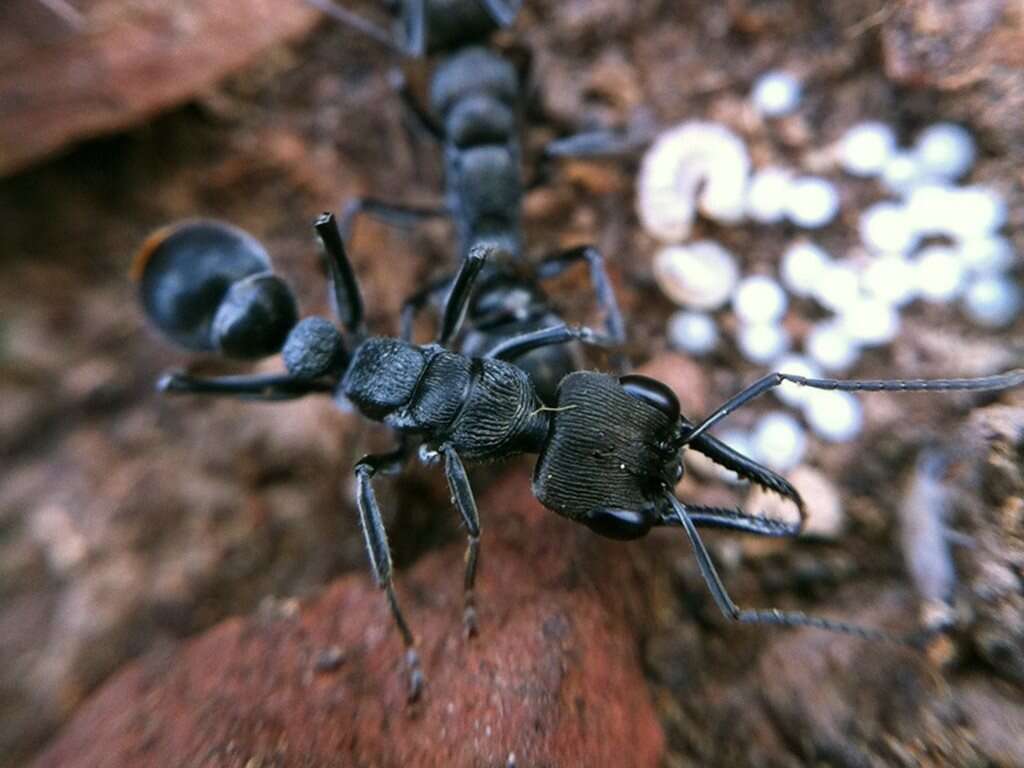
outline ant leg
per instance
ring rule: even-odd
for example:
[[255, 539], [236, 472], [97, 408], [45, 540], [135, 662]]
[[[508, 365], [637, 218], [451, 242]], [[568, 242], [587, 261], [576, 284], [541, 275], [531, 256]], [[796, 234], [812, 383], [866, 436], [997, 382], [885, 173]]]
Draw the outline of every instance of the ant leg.
[[699, 568], [717, 606], [727, 618], [742, 623], [753, 623], [789, 626], [807, 626], [868, 639], [901, 643], [907, 642], [882, 631], [809, 615], [799, 612], [774, 609], [758, 610], [741, 609], [731, 599], [691, 518], [687, 507], [669, 493], [667, 497], [672, 506], [676, 517], [685, 531], [694, 550]]
[[813, 379], [795, 375], [777, 372], [766, 375], [730, 399], [702, 421], [689, 433], [681, 435], [676, 443], [677, 447], [689, 444], [720, 420], [765, 392], [787, 381], [817, 389], [848, 391], [886, 391], [909, 392], [932, 391], [992, 391], [1012, 388], [1024, 384], [1024, 368], [1005, 373], [986, 377], [953, 379], [861, 380]]
[[431, 114], [426, 112], [414, 95], [402, 70], [394, 67], [389, 73], [389, 81], [391, 86], [398, 94], [408, 119], [417, 134], [427, 136], [439, 143], [443, 143], [445, 139], [443, 130]]
[[418, 54], [407, 49], [396, 43], [392, 35], [379, 26], [329, 0], [306, 0], [306, 2], [319, 10], [334, 20], [355, 30], [385, 46], [396, 53], [414, 56]]
[[449, 291], [454, 277], [451, 273], [433, 281], [412, 295], [403, 302], [400, 315], [400, 337], [405, 341], [411, 341], [413, 333], [413, 323], [417, 314], [423, 310], [427, 304], [444, 291]]
[[483, 357], [504, 360], [511, 360], [536, 348], [568, 343], [576, 341], [595, 346], [614, 346], [616, 341], [585, 326], [573, 326], [562, 324], [523, 334], [501, 342], [486, 352]]
[[332, 393], [334, 384], [325, 381], [300, 379], [286, 374], [278, 374], [243, 376], [230, 376], [207, 378], [195, 377], [182, 373], [172, 373], [162, 376], [157, 385], [157, 390], [164, 393], [182, 394], [228, 395], [248, 400], [275, 401], [294, 399], [316, 393]]
[[446, 346], [459, 330], [465, 316], [474, 283], [484, 265], [488, 255], [496, 249], [493, 245], [482, 244], [473, 247], [463, 260], [451, 284], [451, 288], [445, 301], [441, 325], [437, 339], [439, 345]]
[[514, 21], [521, 5], [521, 0], [486, 0], [482, 0], [482, 3], [496, 24], [501, 28], [505, 28], [511, 25]]
[[346, 241], [351, 241], [356, 219], [362, 215], [367, 215], [384, 223], [398, 228], [407, 229], [426, 219], [446, 217], [450, 214], [448, 209], [442, 206], [428, 207], [393, 203], [370, 197], [358, 197], [347, 203], [341, 217], [340, 224], [342, 238]]
[[347, 253], [336, 219], [332, 213], [323, 213], [317, 219], [314, 225], [327, 256], [328, 272], [334, 311], [338, 319], [351, 334], [362, 329], [364, 318], [364, 307], [359, 285]]
[[651, 139], [628, 132], [604, 130], [583, 131], [566, 137], [553, 140], [544, 147], [543, 153], [545, 158], [620, 159], [634, 156]]
[[445, 459], [445, 473], [454, 503], [460, 514], [466, 527], [468, 540], [465, 561], [463, 622], [467, 636], [474, 636], [477, 632], [476, 605], [474, 587], [479, 556], [480, 536], [479, 516], [471, 486], [461, 459], [453, 448], [446, 444], [439, 448]]
[[357, 481], [357, 504], [366, 547], [377, 585], [384, 591], [389, 609], [405, 646], [405, 662], [409, 675], [409, 701], [417, 699], [423, 687], [424, 679], [413, 634], [399, 606], [392, 578], [392, 564], [388, 541], [381, 513], [372, 484], [373, 476], [379, 472], [388, 472], [405, 460], [408, 450], [404, 443], [393, 453], [364, 456], [354, 467]]
[[[709, 458], [717, 464], [734, 472], [739, 476], [792, 501], [796, 506], [800, 516], [800, 528], [806, 521], [806, 511], [804, 502], [798, 491], [785, 478], [759, 463], [736, 451], [725, 443], [708, 434], [704, 434], [697, 437], [689, 446]], [[692, 429], [692, 424], [683, 419], [683, 430]]]
[[[695, 526], [725, 529], [768, 537], [785, 537], [797, 535], [800, 531], [800, 525], [779, 520], [749, 515], [735, 509], [690, 505], [686, 505], [687, 514]], [[656, 525], [669, 527], [681, 525], [675, 516], [669, 515], [659, 521]]]
[[613, 289], [604, 264], [604, 258], [598, 249], [589, 245], [575, 247], [546, 257], [539, 263], [536, 272], [538, 279], [543, 280], [552, 278], [562, 274], [568, 268], [581, 261], [585, 261], [589, 268], [590, 279], [598, 305], [603, 313], [606, 334], [620, 344], [625, 342], [625, 330], [623, 318]]

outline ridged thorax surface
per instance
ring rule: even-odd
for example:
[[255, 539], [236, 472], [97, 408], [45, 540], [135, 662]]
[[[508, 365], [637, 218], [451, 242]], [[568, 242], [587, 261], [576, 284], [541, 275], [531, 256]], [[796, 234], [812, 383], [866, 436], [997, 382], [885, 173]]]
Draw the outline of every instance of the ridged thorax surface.
[[421, 434], [429, 444], [450, 443], [465, 461], [481, 461], [497, 459], [516, 453], [539, 451], [547, 434], [548, 420], [527, 374], [512, 364], [497, 360], [467, 357], [432, 346], [421, 347], [392, 338], [371, 338], [357, 348], [341, 385], [341, 392], [367, 416], [403, 432]]

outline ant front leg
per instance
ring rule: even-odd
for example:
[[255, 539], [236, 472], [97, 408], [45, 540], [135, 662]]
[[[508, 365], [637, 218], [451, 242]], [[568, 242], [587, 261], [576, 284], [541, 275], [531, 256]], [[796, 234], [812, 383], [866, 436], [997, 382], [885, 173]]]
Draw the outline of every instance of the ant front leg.
[[445, 461], [445, 473], [455, 506], [459, 512], [466, 527], [468, 540], [465, 561], [463, 622], [467, 637], [477, 634], [477, 620], [475, 598], [475, 582], [480, 543], [480, 529], [478, 512], [470, 483], [461, 459], [452, 447], [446, 444], [441, 446], [440, 451]]
[[231, 396], [241, 399], [257, 401], [279, 401], [299, 398], [311, 394], [332, 392], [335, 386], [327, 381], [303, 379], [286, 374], [278, 374], [243, 376], [231, 376], [204, 378], [176, 372], [162, 376], [157, 385], [158, 391], [171, 394], [193, 394]]
[[414, 636], [400, 608], [393, 583], [391, 554], [381, 513], [372, 484], [373, 477], [379, 472], [391, 473], [404, 462], [408, 454], [408, 446], [404, 443], [393, 453], [364, 456], [355, 466], [357, 485], [357, 504], [366, 547], [377, 585], [383, 590], [391, 613], [405, 646], [405, 662], [409, 676], [409, 701], [415, 701], [421, 693], [424, 682]]

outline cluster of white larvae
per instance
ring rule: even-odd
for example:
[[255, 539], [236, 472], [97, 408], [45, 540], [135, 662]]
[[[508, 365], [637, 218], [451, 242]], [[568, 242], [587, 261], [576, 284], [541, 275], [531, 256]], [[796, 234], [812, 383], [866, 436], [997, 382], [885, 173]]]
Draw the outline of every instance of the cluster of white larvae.
[[[900, 311], [916, 300], [938, 304], [958, 302], [965, 316], [982, 328], [997, 329], [1012, 325], [1022, 308], [1022, 293], [1011, 274], [1017, 258], [1011, 242], [999, 232], [1006, 222], [1006, 202], [995, 189], [959, 183], [972, 169], [976, 152], [972, 136], [962, 126], [939, 122], [920, 131], [912, 147], [900, 147], [893, 128], [876, 121], [852, 126], [829, 151], [838, 170], [878, 185], [887, 197], [860, 212], [857, 230], [861, 246], [839, 259], [815, 242], [813, 232], [835, 221], [842, 205], [838, 188], [829, 179], [778, 166], [753, 169], [744, 141], [722, 124], [693, 120], [660, 134], [643, 159], [637, 186], [638, 215], [646, 231], [666, 244], [654, 257], [654, 274], [662, 290], [682, 308], [669, 321], [668, 336], [673, 346], [700, 357], [720, 345], [719, 313], [730, 310], [738, 321], [735, 344], [745, 358], [764, 367], [809, 376], [843, 376], [852, 369], [864, 349], [890, 344], [900, 330]], [[697, 215], [725, 224], [779, 225], [784, 222], [804, 231], [779, 254], [777, 274], [742, 275], [737, 259], [717, 241], [689, 239]], [[775, 391], [782, 402], [801, 411], [812, 430], [822, 439], [839, 443], [853, 439], [863, 426], [860, 402], [850, 393], [808, 390], [786, 384]], [[801, 463], [807, 442], [800, 420], [782, 410], [766, 413], [750, 433], [731, 431], [721, 435], [727, 442], [782, 472]], [[801, 95], [800, 81], [782, 72], [771, 72], [758, 80], [751, 95], [754, 107], [765, 117], [777, 117], [795, 110]], [[798, 352], [783, 323], [791, 298], [817, 303], [827, 316], [808, 330]]]

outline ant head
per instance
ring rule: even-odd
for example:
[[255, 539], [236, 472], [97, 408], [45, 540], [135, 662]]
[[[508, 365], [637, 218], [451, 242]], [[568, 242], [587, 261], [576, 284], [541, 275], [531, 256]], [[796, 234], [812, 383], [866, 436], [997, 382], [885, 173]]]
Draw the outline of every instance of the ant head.
[[217, 350], [234, 357], [257, 358], [277, 352], [297, 318], [296, 304], [288, 285], [271, 273], [270, 259], [262, 245], [252, 236], [237, 227], [216, 220], [189, 220], [160, 229], [148, 238], [135, 257], [132, 273], [139, 286], [140, 298], [147, 316], [165, 335], [180, 345], [197, 350]]
[[293, 328], [285, 343], [282, 354], [288, 372], [295, 377], [305, 379], [315, 379], [327, 376], [337, 376], [343, 372], [348, 362], [348, 355], [342, 335], [331, 322], [321, 317], [312, 316], [304, 319]]
[[671, 445], [679, 423], [679, 404], [672, 392], [660, 382], [641, 376], [615, 377], [597, 373], [579, 372], [568, 375], [560, 385], [548, 440], [538, 461], [534, 476], [534, 493], [548, 508], [584, 524], [601, 535], [621, 539], [639, 538], [660, 521], [667, 489], [671, 489], [683, 474], [680, 452]]

